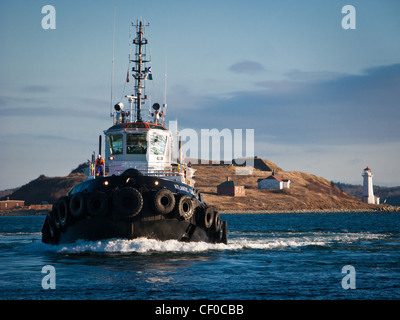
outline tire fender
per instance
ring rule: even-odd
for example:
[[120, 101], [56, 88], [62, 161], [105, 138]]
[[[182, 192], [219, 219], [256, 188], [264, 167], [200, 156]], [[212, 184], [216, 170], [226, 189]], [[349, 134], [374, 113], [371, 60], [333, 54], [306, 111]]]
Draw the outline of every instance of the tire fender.
[[89, 196], [86, 203], [88, 212], [91, 217], [103, 217], [107, 215], [108, 211], [108, 198], [106, 193], [98, 191], [96, 191]]
[[194, 211], [194, 208], [193, 203], [191, 197], [187, 195], [183, 195], [179, 200], [178, 205], [178, 209], [179, 217], [185, 219], [185, 220], [189, 220], [192, 216]]
[[120, 189], [114, 194], [113, 201], [113, 207], [116, 214], [123, 217], [133, 217], [140, 213], [143, 207], [143, 197], [138, 189], [130, 187], [125, 187]]
[[204, 215], [204, 219], [203, 221], [204, 225], [207, 229], [211, 227], [213, 223], [214, 219], [214, 210], [212, 208], [208, 207], [205, 210]]
[[80, 192], [75, 194], [71, 197], [71, 199], [69, 204], [71, 215], [75, 218], [83, 218], [86, 214], [87, 213], [86, 206], [86, 201], [87, 197], [85, 193]]
[[57, 210], [58, 218], [60, 225], [61, 229], [63, 230], [66, 228], [68, 221], [70, 217], [69, 198], [66, 196], [59, 198], [57, 202]]
[[164, 188], [159, 190], [154, 194], [152, 203], [155, 211], [160, 214], [169, 214], [174, 208], [176, 203], [174, 194], [169, 190]]

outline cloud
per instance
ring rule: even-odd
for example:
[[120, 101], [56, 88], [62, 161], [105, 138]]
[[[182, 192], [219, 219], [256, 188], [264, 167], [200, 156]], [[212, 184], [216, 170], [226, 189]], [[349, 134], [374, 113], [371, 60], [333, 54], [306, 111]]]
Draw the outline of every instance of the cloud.
[[[14, 134], [7, 133], [2, 135], [2, 146], [13, 147], [17, 146], [21, 147], [21, 146], [25, 147], [34, 148], [40, 145], [50, 145], [62, 143], [69, 143], [74, 144], [79, 143], [81, 144], [86, 141], [83, 139], [79, 139], [75, 137], [67, 136], [63, 136], [55, 134], [35, 133], [30, 132], [29, 134], [23, 133], [12, 133]], [[48, 131], [53, 131], [55, 130], [48, 129]]]
[[66, 109], [66, 108], [43, 106], [38, 107], [12, 107], [0, 108], [0, 117], [22, 117], [29, 118], [36, 117], [43, 118], [41, 117], [51, 118], [62, 119], [74, 117], [80, 118], [97, 119], [101, 119], [105, 118], [105, 112], [101, 113], [96, 110], [80, 110], [76, 108], [72, 108]]
[[299, 170], [321, 176], [329, 180], [358, 184], [362, 183], [361, 172], [367, 166], [372, 168], [374, 175], [374, 184], [380, 185], [382, 184], [399, 185], [398, 171], [396, 171], [398, 160], [400, 156], [400, 141], [387, 143], [369, 144], [367, 148], [364, 144], [342, 145], [321, 145], [277, 144], [267, 141], [256, 144], [256, 153], [258, 156], [270, 159], [276, 163], [285, 170]]
[[339, 72], [321, 71], [310, 72], [298, 70], [296, 69], [285, 73], [285, 76], [289, 79], [295, 81], [301, 81], [312, 82], [325, 81], [337, 79], [348, 75], [349, 74], [337, 73]]
[[249, 61], [245, 61], [239, 62], [232, 65], [229, 68], [230, 71], [236, 73], [253, 74], [258, 73], [262, 73], [266, 71], [264, 67], [259, 63], [254, 61]]
[[[0, 97], [0, 117], [5, 118], [5, 117], [42, 118], [41, 117], [62, 119], [69, 118], [79, 118], [98, 119], [102, 120], [107, 117], [108, 102], [101, 99], [91, 98], [77, 98], [62, 101], [49, 106], [47, 101], [56, 99], [33, 98], [17, 97]], [[104, 109], [99, 109], [98, 106], [105, 106]]]
[[33, 85], [29, 85], [21, 88], [21, 91], [25, 93], [47, 93], [51, 91], [51, 89], [49, 86]]
[[[200, 102], [202, 111], [196, 114], [195, 120], [191, 115], [182, 114], [180, 122], [191, 125], [195, 128], [201, 126], [205, 128], [255, 128], [256, 140], [258, 134], [265, 134], [276, 137], [274, 142], [307, 144], [320, 143], [334, 145], [348, 145], [356, 143], [366, 144], [371, 143], [381, 143], [400, 140], [400, 127], [397, 122], [400, 117], [400, 64], [367, 68], [363, 73], [358, 75], [321, 73], [313, 75], [299, 72], [294, 73], [286, 80], [257, 82], [258, 90], [232, 92], [229, 97], [208, 97]], [[293, 81], [293, 75], [298, 78]]]

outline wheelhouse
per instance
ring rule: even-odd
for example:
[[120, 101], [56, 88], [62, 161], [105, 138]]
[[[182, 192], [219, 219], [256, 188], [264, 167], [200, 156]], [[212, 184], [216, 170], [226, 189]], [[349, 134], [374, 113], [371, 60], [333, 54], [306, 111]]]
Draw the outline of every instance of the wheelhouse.
[[118, 175], [130, 168], [134, 168], [140, 171], [144, 174], [159, 174], [171, 172], [172, 173], [179, 171], [176, 165], [173, 165], [173, 151], [174, 145], [172, 133], [164, 128], [163, 126], [152, 123], [142, 122], [136, 122], [132, 123], [125, 123], [117, 124], [104, 131], [106, 138], [105, 158], [106, 162], [106, 172], [110, 175], [114, 174]]

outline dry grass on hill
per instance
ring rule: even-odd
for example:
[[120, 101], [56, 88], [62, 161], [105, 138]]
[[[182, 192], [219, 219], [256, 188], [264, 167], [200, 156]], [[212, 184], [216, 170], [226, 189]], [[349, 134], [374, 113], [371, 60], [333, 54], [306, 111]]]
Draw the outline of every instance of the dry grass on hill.
[[[273, 163], [267, 160], [261, 160], [270, 168], [276, 170], [278, 176], [291, 181], [290, 189], [278, 190], [259, 190], [257, 180], [269, 176], [272, 172], [254, 169], [252, 174], [238, 175], [236, 170], [240, 170], [244, 168], [231, 165], [192, 165], [192, 168], [197, 170], [195, 176], [195, 187], [202, 192], [207, 204], [221, 211], [295, 211], [308, 210], [312, 211], [319, 210], [363, 210], [373, 209], [377, 207], [365, 204], [358, 199], [343, 192], [327, 180], [307, 173], [294, 171], [284, 171]], [[45, 201], [52, 203], [61, 196], [66, 194], [70, 188], [84, 180], [86, 176], [78, 170], [65, 177], [51, 177], [41, 176], [20, 188], [10, 195], [10, 199], [20, 199], [25, 200], [27, 204], [37, 204]], [[217, 196], [217, 185], [225, 181], [228, 176], [238, 185], [245, 186], [246, 197]]]
[[[236, 175], [236, 166], [198, 165], [191, 166], [197, 170], [195, 176], [196, 186], [202, 193], [207, 203], [219, 210], [254, 210], [261, 211], [266, 210], [277, 211], [310, 210], [354, 210], [371, 209], [371, 207], [358, 199], [343, 192], [326, 179], [302, 172], [292, 171], [280, 171], [276, 174], [284, 179], [289, 179], [291, 182], [290, 188], [282, 190], [259, 190], [257, 180], [260, 178], [265, 178], [272, 173], [255, 169], [251, 175]], [[245, 186], [246, 197], [237, 197], [217, 195], [217, 185], [225, 181], [228, 176], [234, 181], [236, 185], [241, 185]]]

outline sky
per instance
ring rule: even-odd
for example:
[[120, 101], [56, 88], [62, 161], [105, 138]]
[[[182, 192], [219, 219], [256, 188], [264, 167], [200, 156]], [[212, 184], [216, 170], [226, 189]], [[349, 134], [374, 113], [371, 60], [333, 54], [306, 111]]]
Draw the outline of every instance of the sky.
[[[151, 64], [154, 80], [146, 86], [152, 102], [163, 102], [165, 71], [167, 75], [168, 120], [177, 120], [179, 128], [206, 129], [254, 129], [254, 154], [272, 161], [285, 170], [304, 171], [334, 181], [362, 184], [362, 169], [369, 165], [374, 175], [374, 184], [385, 186], [400, 186], [400, 37], [400, 2], [395, 0], [373, 1], [337, 0], [333, 1], [211, 0], [84, 1], [38, 0], [0, 0], [0, 190], [21, 186], [43, 174], [47, 176], [63, 176], [87, 160], [98, 147], [98, 136], [111, 125], [110, 108], [126, 94], [133, 93], [133, 82], [125, 83], [129, 62], [129, 29], [131, 22], [140, 19], [150, 23], [145, 36], [150, 41]], [[43, 29], [41, 20], [47, 15], [41, 11], [46, 4], [55, 7], [55, 29]], [[355, 29], [343, 29], [342, 20], [348, 21], [348, 12], [342, 13], [344, 5], [352, 5], [355, 10]], [[114, 12], [115, 30], [113, 102], [111, 96]]]

